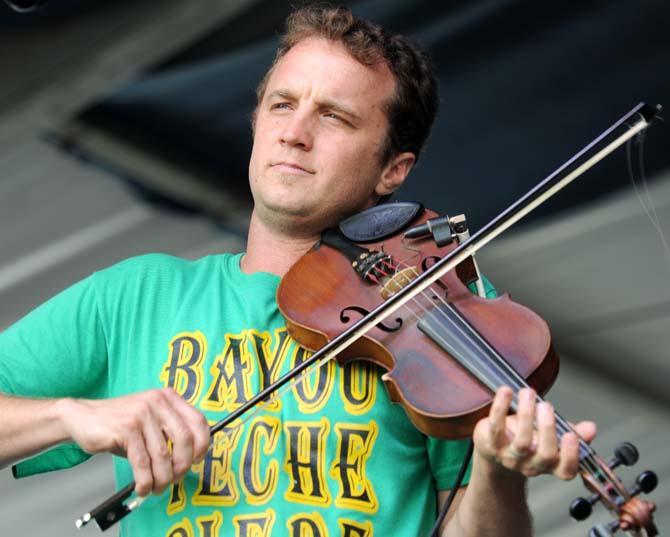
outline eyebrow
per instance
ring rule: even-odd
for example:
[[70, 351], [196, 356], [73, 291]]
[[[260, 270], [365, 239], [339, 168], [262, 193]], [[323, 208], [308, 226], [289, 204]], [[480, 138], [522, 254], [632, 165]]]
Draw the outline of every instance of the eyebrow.
[[[356, 121], [360, 121], [363, 119], [350, 108], [342, 104], [332, 100], [327, 99], [316, 102], [320, 109], [321, 108], [331, 110], [342, 113], [349, 116]], [[272, 92], [268, 95], [268, 99], [277, 98], [282, 98], [294, 101], [297, 99], [291, 91], [284, 89], [279, 89]]]

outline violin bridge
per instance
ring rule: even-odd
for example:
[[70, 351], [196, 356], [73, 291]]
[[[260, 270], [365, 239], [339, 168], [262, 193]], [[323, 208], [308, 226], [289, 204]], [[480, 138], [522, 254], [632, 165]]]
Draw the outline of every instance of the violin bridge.
[[381, 290], [381, 294], [384, 299], [387, 299], [402, 289], [419, 275], [417, 268], [410, 266], [398, 271], [387, 279], [384, 283]]

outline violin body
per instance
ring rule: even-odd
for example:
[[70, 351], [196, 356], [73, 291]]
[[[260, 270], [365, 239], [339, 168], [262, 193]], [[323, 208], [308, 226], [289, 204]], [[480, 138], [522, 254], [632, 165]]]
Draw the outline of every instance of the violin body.
[[[342, 365], [353, 360], [369, 360], [387, 371], [382, 377], [392, 401], [403, 406], [415, 426], [428, 435], [444, 438], [460, 438], [470, 436], [476, 422], [487, 414], [494, 394], [417, 327], [420, 320], [427, 312], [439, 317], [444, 300], [457, 310], [482, 337], [539, 393], [546, 393], [558, 375], [559, 361], [552, 347], [549, 329], [545, 321], [530, 309], [512, 301], [508, 294], [491, 299], [485, 299], [471, 293], [466, 285], [477, 278], [472, 259], [468, 258], [415, 301], [410, 302], [337, 355], [337, 360]], [[286, 319], [289, 332], [304, 348], [316, 351], [384, 301], [380, 286], [358, 277], [349, 260], [338, 250], [321, 242], [299, 260], [282, 279], [277, 294], [277, 302]], [[382, 241], [360, 245], [369, 250], [383, 250], [401, 267], [412, 266], [419, 274], [457, 246], [455, 242], [439, 248], [431, 238], [408, 239], [398, 234]], [[418, 225], [437, 215], [427, 210], [411, 224]]]

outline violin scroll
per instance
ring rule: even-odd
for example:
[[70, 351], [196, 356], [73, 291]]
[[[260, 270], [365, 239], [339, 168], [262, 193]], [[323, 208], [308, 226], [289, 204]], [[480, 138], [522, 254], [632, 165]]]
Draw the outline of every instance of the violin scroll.
[[579, 497], [571, 503], [569, 511], [573, 519], [580, 521], [590, 517], [594, 503], [601, 501], [616, 519], [607, 524], [599, 524], [591, 528], [588, 537], [612, 537], [619, 529], [636, 537], [655, 537], [659, 533], [651, 518], [656, 507], [654, 503], [635, 497], [642, 493], [646, 494], [654, 490], [658, 483], [658, 477], [653, 471], [647, 470], [638, 475], [634, 487], [627, 489], [612, 470], [621, 465], [630, 466], [636, 463], [639, 457], [638, 452], [634, 445], [627, 441], [616, 447], [614, 458], [606, 464], [598, 458], [592, 455], [588, 457], [588, 464], [581, 464], [582, 470], [581, 475], [586, 487], [595, 494], [587, 498]]

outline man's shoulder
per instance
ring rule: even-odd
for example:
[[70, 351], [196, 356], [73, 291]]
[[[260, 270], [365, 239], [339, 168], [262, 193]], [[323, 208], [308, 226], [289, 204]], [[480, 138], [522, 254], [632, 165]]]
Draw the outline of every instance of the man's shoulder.
[[206, 268], [212, 265], [220, 264], [226, 259], [236, 254], [223, 253], [223, 254], [210, 255], [195, 259], [190, 259], [163, 253], [147, 253], [122, 260], [98, 272], [100, 273], [111, 272], [173, 271], [182, 271], [197, 270], [202, 268]]
[[127, 285], [132, 282], [140, 283], [145, 285], [152, 281], [166, 283], [171, 281], [194, 277], [201, 273], [208, 273], [221, 266], [230, 257], [235, 254], [222, 254], [210, 255], [196, 259], [189, 259], [162, 253], [150, 253], [128, 258], [106, 268], [98, 271], [93, 276], [97, 285], [108, 285], [112, 283]]

